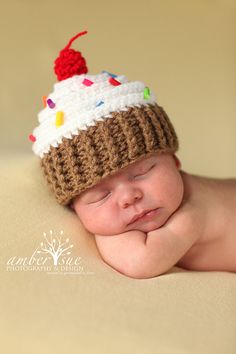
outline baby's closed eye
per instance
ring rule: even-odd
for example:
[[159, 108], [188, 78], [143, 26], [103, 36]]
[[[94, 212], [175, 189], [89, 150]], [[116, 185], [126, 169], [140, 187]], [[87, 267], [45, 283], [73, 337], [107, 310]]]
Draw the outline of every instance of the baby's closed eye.
[[103, 200], [107, 198], [111, 193], [111, 191], [107, 191], [105, 192], [100, 192], [96, 193], [92, 196], [90, 198], [90, 202], [88, 202], [88, 204], [95, 203]]
[[152, 164], [151, 166], [145, 168], [141, 168], [141, 170], [134, 175], [134, 178], [141, 176], [143, 176], [147, 174], [154, 168], [156, 164]]
[[[112, 194], [112, 190], [109, 188], [102, 186], [98, 186], [100, 187], [96, 189], [91, 191], [87, 195], [85, 200], [86, 204], [93, 204], [101, 202], [105, 202]], [[130, 173], [131, 180], [134, 179], [144, 178], [150, 174], [148, 173], [151, 173], [153, 169], [156, 165], [156, 163], [146, 165], [142, 166], [138, 166], [132, 173]]]

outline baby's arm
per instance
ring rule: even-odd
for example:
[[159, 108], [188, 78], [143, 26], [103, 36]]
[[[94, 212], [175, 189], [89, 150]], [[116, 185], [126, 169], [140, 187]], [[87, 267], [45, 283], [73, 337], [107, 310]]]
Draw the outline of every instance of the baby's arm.
[[141, 273], [141, 277], [153, 277], [164, 273], [173, 267], [187, 252], [193, 245], [195, 241], [194, 234], [188, 233], [187, 234], [174, 232], [165, 227], [151, 231], [147, 234], [146, 249], [146, 255], [144, 264], [146, 264], [146, 268]]
[[135, 277], [135, 274], [138, 274], [138, 270], [143, 257], [145, 252], [147, 235], [144, 232], [135, 230], [130, 231], [115, 235], [105, 235], [107, 236], [99, 235], [95, 235], [96, 243], [100, 253], [104, 261], [111, 266], [120, 272], [126, 275]]
[[97, 246], [104, 261], [118, 271], [128, 276], [135, 278], [149, 278], [157, 276], [164, 273], [174, 266], [187, 250], [186, 247], [179, 247], [178, 242], [178, 237], [165, 228], [161, 228], [147, 233], [141, 232], [143, 231], [134, 230], [117, 235], [109, 236], [95, 235]]
[[146, 233], [138, 230], [134, 230], [117, 235], [109, 236], [95, 235], [97, 246], [104, 261], [111, 266], [120, 272], [128, 276], [135, 278], [149, 278], [157, 276], [164, 273], [174, 266], [183, 254], [183, 250], [176, 249], [176, 242], [173, 242], [173, 236], [166, 228], [162, 228]]

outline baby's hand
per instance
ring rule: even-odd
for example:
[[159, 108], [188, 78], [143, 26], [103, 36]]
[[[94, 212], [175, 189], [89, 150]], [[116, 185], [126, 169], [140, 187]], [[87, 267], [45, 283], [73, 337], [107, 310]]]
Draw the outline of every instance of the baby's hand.
[[169, 219], [166, 224], [158, 229], [151, 231], [147, 233], [146, 247], [147, 249], [146, 256], [146, 262], [149, 273], [153, 275], [163, 274], [177, 264], [179, 260], [183, 257], [196, 242], [201, 234], [201, 223], [203, 210], [193, 214], [194, 210], [191, 205], [185, 204], [182, 208], [178, 209]]

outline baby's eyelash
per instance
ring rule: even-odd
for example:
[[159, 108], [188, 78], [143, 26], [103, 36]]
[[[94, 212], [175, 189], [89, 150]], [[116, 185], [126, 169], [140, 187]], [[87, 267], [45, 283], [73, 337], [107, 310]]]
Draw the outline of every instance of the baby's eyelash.
[[111, 193], [112, 192], [108, 192], [107, 194], [101, 197], [99, 197], [99, 199], [92, 201], [88, 204], [91, 204], [96, 203], [102, 201], [108, 197]]

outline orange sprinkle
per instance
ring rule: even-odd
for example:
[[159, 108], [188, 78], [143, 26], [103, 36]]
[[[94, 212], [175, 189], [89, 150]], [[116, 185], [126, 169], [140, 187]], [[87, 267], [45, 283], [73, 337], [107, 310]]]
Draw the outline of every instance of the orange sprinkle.
[[43, 106], [46, 107], [47, 107], [47, 96], [42, 96]]

